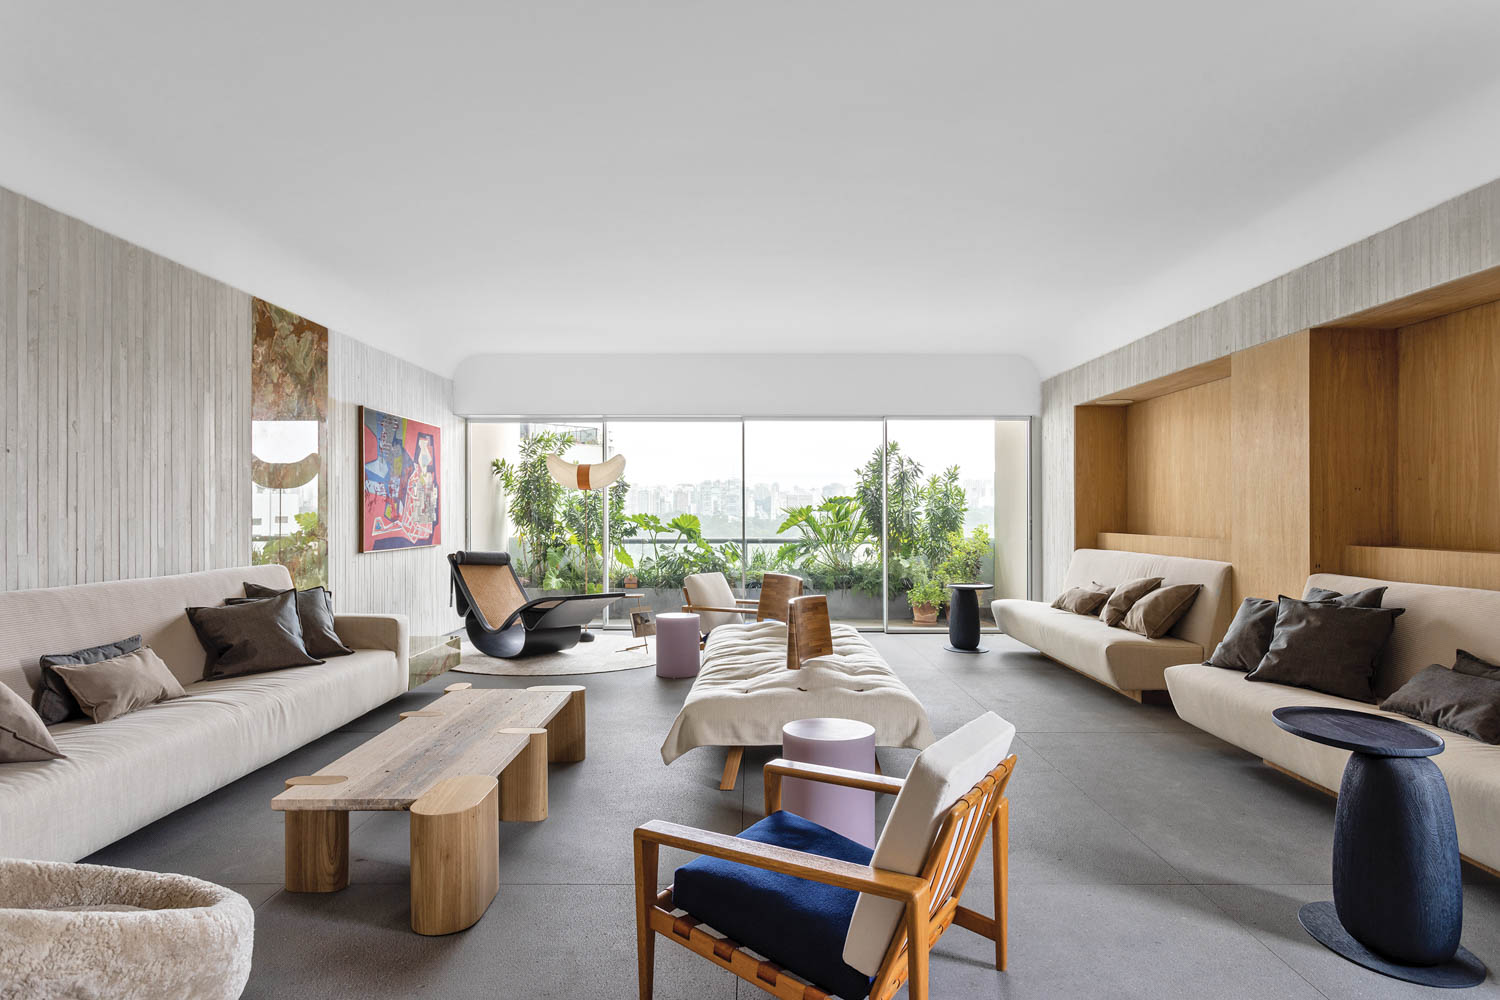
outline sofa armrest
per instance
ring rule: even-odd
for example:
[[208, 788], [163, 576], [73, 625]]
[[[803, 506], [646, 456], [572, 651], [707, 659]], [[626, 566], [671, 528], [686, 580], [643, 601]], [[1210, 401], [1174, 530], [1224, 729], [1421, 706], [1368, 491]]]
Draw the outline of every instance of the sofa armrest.
[[400, 672], [404, 679], [409, 673], [409, 624], [406, 615], [364, 614], [339, 613], [334, 616], [334, 629], [342, 641], [351, 648], [387, 650], [395, 654]]

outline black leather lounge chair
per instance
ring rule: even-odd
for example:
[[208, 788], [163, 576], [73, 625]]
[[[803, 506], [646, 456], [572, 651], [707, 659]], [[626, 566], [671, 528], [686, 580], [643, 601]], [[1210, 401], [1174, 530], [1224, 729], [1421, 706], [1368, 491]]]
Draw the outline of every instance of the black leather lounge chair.
[[566, 649], [578, 644], [582, 628], [607, 606], [625, 596], [624, 591], [599, 594], [553, 596], [530, 600], [514, 572], [508, 552], [456, 552], [448, 555], [457, 612], [465, 618], [468, 636], [477, 649], [492, 657], [507, 658]]

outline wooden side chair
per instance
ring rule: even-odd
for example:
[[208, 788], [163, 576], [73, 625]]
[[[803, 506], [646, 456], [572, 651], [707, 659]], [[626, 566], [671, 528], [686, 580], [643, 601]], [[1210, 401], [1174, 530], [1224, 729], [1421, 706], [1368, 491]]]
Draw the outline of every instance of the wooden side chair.
[[[911, 1000], [929, 1000], [929, 952], [952, 923], [994, 941], [996, 970], [1006, 965], [1008, 846], [1008, 801], [1004, 792], [1017, 760], [1008, 753], [1016, 728], [989, 712], [922, 752], [906, 780], [777, 759], [765, 766], [766, 817], [735, 837], [656, 820], [636, 829], [634, 839], [640, 1000], [652, 1000], [656, 935], [672, 940], [781, 1000], [826, 1000], [830, 998], [887, 1000], [907, 981]], [[898, 796], [874, 850], [780, 808], [781, 781], [787, 776]], [[994, 870], [994, 918], [983, 916], [959, 903], [986, 835], [990, 831]], [[676, 871], [674, 885], [658, 890], [658, 860], [662, 845], [700, 855]]]
[[789, 600], [788, 608], [787, 668], [793, 670], [800, 669], [803, 663], [818, 656], [825, 656], [834, 653], [831, 631], [831, 625], [826, 595], [806, 595]]
[[716, 572], [690, 575], [684, 579], [682, 612], [699, 614], [702, 631], [707, 634], [720, 625], [742, 623], [746, 615], [754, 614], [756, 621], [773, 620], [787, 622], [787, 602], [802, 593], [803, 582], [799, 577], [785, 574], [765, 573], [759, 598], [736, 598], [724, 574]]

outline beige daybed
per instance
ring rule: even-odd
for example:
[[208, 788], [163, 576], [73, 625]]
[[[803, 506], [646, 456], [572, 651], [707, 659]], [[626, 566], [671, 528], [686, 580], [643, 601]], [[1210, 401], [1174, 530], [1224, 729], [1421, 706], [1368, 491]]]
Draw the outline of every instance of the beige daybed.
[[783, 724], [803, 718], [836, 717], [864, 721], [875, 728], [877, 745], [923, 749], [934, 740], [926, 710], [871, 644], [851, 626], [832, 625], [833, 654], [807, 660], [799, 670], [787, 670], [787, 626], [775, 620], [741, 625], [720, 625], [711, 632], [702, 655], [699, 673], [662, 746], [661, 755], [667, 765], [697, 746], [720, 746], [730, 750], [721, 788], [733, 788], [744, 746], [780, 745]]

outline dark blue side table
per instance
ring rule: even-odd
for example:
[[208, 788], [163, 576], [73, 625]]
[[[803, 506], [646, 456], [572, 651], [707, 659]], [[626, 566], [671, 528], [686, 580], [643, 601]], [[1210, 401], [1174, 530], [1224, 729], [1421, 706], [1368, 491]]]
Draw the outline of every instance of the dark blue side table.
[[950, 642], [945, 648], [951, 651], [966, 653], [981, 653], [989, 651], [979, 646], [980, 632], [978, 593], [992, 588], [993, 584], [977, 583], [956, 583], [947, 585], [952, 593], [949, 609], [949, 626]]
[[1407, 723], [1359, 711], [1308, 706], [1278, 708], [1272, 713], [1277, 726], [1304, 739], [1352, 751], [1343, 773], [1336, 809], [1332, 872], [1334, 900], [1303, 905], [1298, 922], [1320, 943], [1351, 961], [1391, 977], [1434, 987], [1457, 988], [1474, 986], [1486, 979], [1486, 966], [1459, 943], [1462, 929], [1462, 888], [1459, 851], [1450, 797], [1441, 772], [1429, 758], [1445, 749], [1443, 739]]

